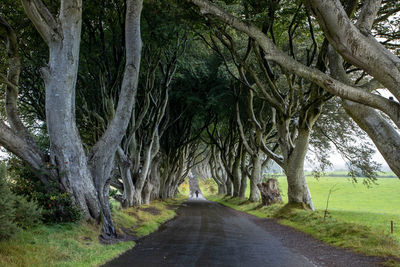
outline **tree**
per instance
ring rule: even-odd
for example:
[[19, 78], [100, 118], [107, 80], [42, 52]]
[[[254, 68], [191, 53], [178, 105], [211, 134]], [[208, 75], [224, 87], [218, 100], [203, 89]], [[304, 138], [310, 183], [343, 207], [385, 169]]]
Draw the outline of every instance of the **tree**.
[[[398, 99], [400, 95], [399, 89], [400, 77], [400, 59], [375, 38], [371, 30], [373, 26], [386, 21], [391, 16], [399, 12], [399, 4], [394, 1], [365, 1], [355, 23], [350, 18], [354, 13], [348, 10], [338, 1], [305, 1], [314, 12], [322, 29], [333, 47], [346, 61], [363, 70], [374, 78], [362, 86], [367, 94], [381, 86], [377, 82], [378, 81]], [[380, 105], [374, 105], [367, 101], [358, 101], [354, 99], [350, 101], [343, 101], [343, 106], [348, 113], [369, 136], [394, 172], [400, 177], [399, 156], [398, 152], [399, 144], [400, 137], [397, 131], [387, 119], [377, 112], [374, 108], [378, 109], [386, 113], [394, 124], [399, 128], [399, 121], [398, 114], [400, 106], [396, 101], [384, 100]], [[354, 84], [347, 76], [340, 65], [340, 58], [332, 54], [332, 69], [337, 79], [349, 84]], [[394, 40], [386, 35], [382, 35], [387, 39], [383, 44]], [[352, 3], [357, 1], [348, 1]], [[344, 100], [348, 98], [343, 96]]]
[[[260, 196], [256, 185], [261, 182], [261, 160], [263, 153], [267, 155], [264, 165], [271, 159], [275, 161], [284, 169], [287, 176], [289, 187], [289, 202], [302, 203], [313, 209], [313, 205], [304, 174], [303, 167], [311, 130], [321, 111], [324, 103], [332, 97], [313, 84], [307, 83], [299, 77], [288, 72], [279, 65], [271, 65], [263, 56], [263, 49], [249, 37], [247, 48], [242, 49], [235, 39], [231, 34], [217, 26], [218, 30], [216, 37], [231, 54], [232, 60], [228, 62], [226, 57], [212, 38], [213, 45], [218, 54], [224, 58], [227, 68], [232, 65], [237, 69], [228, 71], [244, 87], [249, 90], [248, 111], [248, 118], [252, 123], [252, 128], [249, 135], [252, 143], [247, 142], [243, 129], [239, 111], [237, 107], [237, 119], [241, 135], [246, 149], [252, 158], [253, 165], [251, 177], [255, 177], [252, 187], [256, 193], [252, 194], [251, 199], [258, 200]], [[314, 52], [305, 54], [298, 53], [294, 46], [294, 35], [298, 27], [293, 25], [301, 24], [302, 20], [309, 18], [304, 14], [299, 14], [300, 5], [289, 26], [289, 35], [288, 42], [289, 52], [293, 58], [303, 61], [307, 67], [314, 63], [321, 72], [326, 70], [324, 62], [327, 50], [327, 44], [322, 45], [318, 55], [316, 51], [317, 47], [314, 32], [312, 27], [300, 30], [309, 34], [310, 49]], [[254, 94], [264, 102], [257, 111], [254, 104]], [[263, 25], [263, 28], [273, 28], [273, 21], [268, 27]], [[280, 43], [286, 43], [278, 39], [273, 39]], [[271, 17], [276, 16], [273, 9]], [[303, 38], [303, 47], [306, 40]], [[279, 20], [274, 20], [277, 25]], [[280, 153], [275, 153], [276, 149]]]
[[[70, 193], [75, 205], [79, 207], [85, 219], [102, 219], [103, 225], [102, 229], [104, 237], [115, 237], [116, 233], [112, 223], [108, 200], [108, 194], [111, 171], [114, 165], [114, 155], [128, 125], [137, 89], [141, 53], [140, 18], [142, 7], [142, 0], [128, 0], [126, 7], [125, 30], [125, 50], [126, 56], [125, 67], [118, 104], [115, 114], [105, 132], [86, 155], [78, 130], [75, 119], [75, 99], [81, 35], [82, 13], [82, 1], [62, 0], [56, 20], [41, 0], [22, 0], [22, 4], [27, 15], [49, 48], [49, 61], [47, 66], [41, 69], [46, 91], [46, 121], [50, 142], [50, 157], [38, 149], [30, 135], [16, 115], [15, 107], [8, 118], [14, 128], [23, 130], [15, 131], [3, 123], [1, 129], [4, 133], [1, 140], [3, 145], [27, 162], [31, 167], [39, 173], [47, 171], [45, 177], [58, 180], [62, 188]], [[18, 64], [10, 64], [8, 77], [2, 77], [2, 81], [14, 89], [10, 101], [14, 107], [15, 103], [12, 98], [16, 99], [18, 70]], [[13, 40], [12, 33], [8, 39]], [[9, 58], [14, 61], [15, 56]], [[48, 165], [48, 170], [44, 169]]]
[[[333, 46], [340, 52], [355, 61], [362, 55], [366, 59], [377, 57], [381, 53], [380, 63], [387, 65], [397, 64], [398, 59], [374, 40], [363, 38], [357, 28], [349, 25], [350, 21], [344, 11], [343, 7], [339, 1], [304, 1], [312, 12], [316, 13], [322, 28], [327, 35], [327, 41], [323, 42], [320, 51], [321, 64], [317, 63], [314, 68], [307, 62], [303, 63], [295, 57], [290, 48], [288, 55], [278, 48], [273, 33], [265, 32], [269, 27], [262, 27], [263, 31], [249, 23], [230, 14], [224, 10], [205, 0], [190, 0], [197, 5], [203, 15], [210, 15], [239, 31], [245, 33], [259, 45], [263, 60], [274, 62], [287, 72], [307, 80], [314, 84], [311, 91], [318, 92], [322, 98], [315, 98], [316, 102], [311, 101], [315, 107], [310, 109], [311, 113], [304, 110], [305, 120], [299, 123], [302, 129], [296, 135], [304, 137], [296, 139], [300, 142], [293, 147], [299, 147], [308, 143], [309, 131], [320, 111], [321, 104], [329, 98], [329, 93], [323, 98], [324, 94], [318, 87], [334, 95], [378, 109], [386, 114], [398, 127], [398, 103], [369, 92], [377, 86], [375, 80], [369, 81], [362, 86], [351, 84], [338, 77], [331, 68], [331, 75], [325, 73], [326, 67], [324, 63], [327, 57], [328, 47], [328, 42], [336, 42]], [[361, 21], [359, 23], [365, 26], [364, 17], [375, 16], [377, 7], [373, 5], [381, 1], [366, 1], [363, 8], [360, 12]], [[286, 140], [280, 143], [285, 158], [304, 158], [305, 152], [298, 153], [284, 147], [291, 144], [290, 140], [281, 135], [279, 140]], [[362, 47], [358, 53], [357, 46], [358, 37], [363, 42], [370, 42], [365, 46], [373, 50], [370, 55]], [[393, 80], [381, 78], [378, 74], [374, 74], [379, 81], [387, 86], [393, 86]], [[277, 125], [278, 133], [284, 133], [285, 126], [285, 122]], [[379, 123], [380, 133], [376, 133], [376, 137], [384, 135], [382, 119]], [[296, 163], [286, 170], [296, 177], [293, 167], [298, 167], [300, 163]], [[396, 78], [396, 68], [387, 74]], [[355, 9], [351, 8], [356, 1], [349, 1], [348, 9]], [[381, 150], [388, 149], [376, 139], [377, 144], [382, 146]], [[279, 121], [284, 122], [281, 118], [286, 118], [277, 114]], [[392, 131], [388, 136], [395, 137], [396, 133]], [[364, 123], [364, 129], [373, 129], [372, 124], [367, 128]], [[393, 152], [387, 151], [387, 155], [393, 156]], [[308, 21], [311, 28], [312, 21], [309, 17]], [[342, 40], [332, 40], [332, 38], [342, 38]], [[364, 68], [359, 62], [356, 66]], [[341, 27], [343, 23], [349, 27]], [[303, 148], [298, 151], [307, 151]], [[326, 22], [334, 19], [332, 23]], [[398, 145], [393, 140], [393, 145]], [[299, 198], [293, 202], [299, 202]], [[345, 47], [341, 48], [342, 42]], [[372, 117], [369, 113], [368, 119]], [[301, 193], [301, 190], [294, 190]], [[374, 126], [379, 125], [375, 122]]]

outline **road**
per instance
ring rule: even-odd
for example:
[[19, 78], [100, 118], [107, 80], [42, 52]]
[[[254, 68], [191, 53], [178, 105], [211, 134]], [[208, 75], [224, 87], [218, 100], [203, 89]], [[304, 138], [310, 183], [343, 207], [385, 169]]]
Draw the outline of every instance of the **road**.
[[157, 232], [142, 240], [131, 250], [103, 266], [144, 266], [148, 267], [159, 266], [250, 266], [272, 266], [276, 267], [283, 266], [293, 267], [312, 266], [374, 266], [376, 259], [359, 255], [343, 250], [330, 247], [321, 243], [304, 234], [266, 219], [259, 219], [253, 216], [239, 212], [210, 201], [193, 199], [187, 201], [178, 211], [179, 216], [174, 220], [167, 223]]

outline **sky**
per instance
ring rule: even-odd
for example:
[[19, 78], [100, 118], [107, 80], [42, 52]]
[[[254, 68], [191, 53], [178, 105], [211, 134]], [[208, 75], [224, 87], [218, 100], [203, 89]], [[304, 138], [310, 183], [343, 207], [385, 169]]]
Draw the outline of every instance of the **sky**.
[[[331, 161], [333, 165], [332, 169], [335, 170], [347, 170], [345, 161], [343, 159], [337, 151], [332, 151], [330, 158], [330, 162]], [[386, 162], [380, 153], [377, 149], [373, 157], [373, 160], [381, 164], [381, 171], [390, 171], [390, 169]], [[310, 163], [312, 162], [306, 160], [305, 167], [306, 171], [310, 171], [313, 170], [313, 163]]]

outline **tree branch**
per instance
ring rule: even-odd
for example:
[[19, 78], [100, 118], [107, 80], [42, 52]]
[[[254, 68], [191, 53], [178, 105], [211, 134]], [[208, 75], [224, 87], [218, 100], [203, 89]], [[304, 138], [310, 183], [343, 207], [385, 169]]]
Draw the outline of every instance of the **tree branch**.
[[[389, 100], [382, 97], [345, 84], [316, 69], [308, 67], [298, 62], [282, 52], [270, 39], [257, 28], [225, 12], [225, 11], [206, 0], [188, 0], [199, 6], [202, 14], [211, 14], [236, 29], [245, 33], [254, 39], [258, 43], [265, 53], [265, 58], [276, 62], [289, 71], [314, 83], [323, 88], [330, 93], [344, 98], [379, 109], [388, 115], [396, 125], [400, 127], [400, 104]], [[400, 81], [394, 85], [397, 91]], [[393, 69], [393, 61], [391, 61], [390, 68]], [[397, 60], [400, 67], [400, 59]], [[379, 80], [386, 86], [385, 83], [376, 77]], [[326, 3], [330, 1], [320, 1]], [[336, 28], [344, 28], [342, 27], [336, 26]], [[380, 53], [380, 57], [384, 56]], [[400, 72], [398, 76], [400, 80]], [[400, 90], [398, 94], [400, 97]]]
[[22, 0], [22, 4], [25, 11], [27, 15], [32, 22], [39, 33], [47, 44], [48, 46], [52, 42], [59, 41], [63, 38], [62, 33], [60, 29], [60, 25], [55, 20], [50, 12], [41, 0]]

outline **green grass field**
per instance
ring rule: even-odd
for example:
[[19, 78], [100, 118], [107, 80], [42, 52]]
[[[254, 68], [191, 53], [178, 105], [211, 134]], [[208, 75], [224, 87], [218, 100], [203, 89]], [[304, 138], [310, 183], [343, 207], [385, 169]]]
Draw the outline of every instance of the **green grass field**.
[[[325, 210], [328, 195], [331, 188], [334, 188], [330, 197], [328, 209], [330, 216], [343, 221], [356, 223], [369, 226], [373, 229], [381, 230], [389, 234], [391, 220], [394, 220], [394, 236], [400, 242], [400, 179], [392, 178], [378, 178], [377, 183], [368, 187], [363, 185], [361, 179], [358, 183], [354, 183], [346, 177], [336, 177], [334, 178], [322, 177], [318, 179], [308, 176], [307, 180], [316, 210]], [[287, 180], [283, 177], [278, 177], [279, 184], [283, 197], [284, 202], [287, 203]]]

